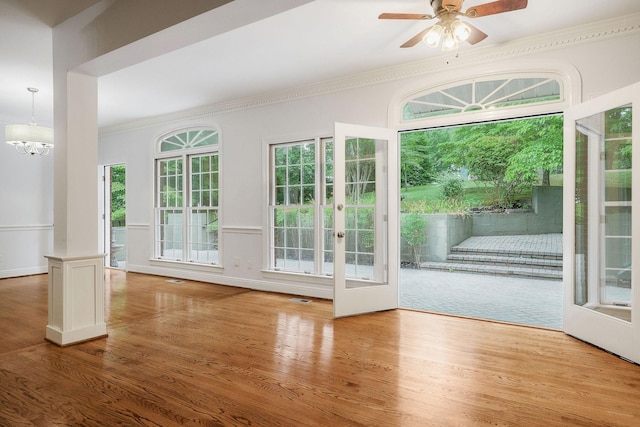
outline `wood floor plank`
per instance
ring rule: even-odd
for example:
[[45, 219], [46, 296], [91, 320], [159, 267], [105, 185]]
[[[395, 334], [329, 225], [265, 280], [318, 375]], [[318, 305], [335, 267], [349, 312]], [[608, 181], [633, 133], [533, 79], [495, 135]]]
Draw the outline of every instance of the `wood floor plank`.
[[640, 368], [560, 332], [402, 310], [333, 320], [331, 301], [315, 300], [309, 304], [292, 303], [291, 296], [194, 282], [168, 283], [167, 278], [106, 270], [108, 338], [61, 348], [43, 340], [47, 314], [47, 275], [0, 280], [0, 425], [73, 425], [84, 426], [127, 425], [164, 426], [183, 425], [322, 426], [637, 426], [640, 418]]

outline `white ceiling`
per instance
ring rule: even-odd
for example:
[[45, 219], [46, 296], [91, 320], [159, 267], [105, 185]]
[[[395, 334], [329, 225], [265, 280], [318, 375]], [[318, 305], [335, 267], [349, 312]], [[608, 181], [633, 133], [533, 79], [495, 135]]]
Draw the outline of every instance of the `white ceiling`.
[[[344, 76], [444, 55], [438, 51], [421, 44], [409, 49], [398, 48], [401, 44], [432, 23], [424, 21], [381, 21], [376, 17], [383, 12], [432, 13], [428, 0], [317, 0], [239, 28], [224, 32], [212, 38], [178, 50], [102, 76], [99, 82], [99, 118], [101, 127], [153, 116], [324, 81]], [[459, 50], [462, 56], [467, 49], [475, 49], [612, 18], [640, 12], [640, 0], [530, 0], [527, 9], [472, 20], [474, 25], [490, 36], [474, 47], [466, 45]], [[14, 47], [1, 44], [0, 51], [4, 60], [0, 64], [0, 118], [9, 116], [5, 110], [10, 106], [4, 97], [11, 95], [15, 106], [16, 94], [26, 98], [30, 110], [30, 99], [20, 79], [4, 77], [14, 75], [25, 77], [26, 68], [43, 81], [41, 122], [51, 121], [50, 105], [51, 79], [41, 77], [51, 70], [32, 71], [44, 65]], [[34, 19], [29, 28], [13, 28], [9, 40], [2, 38], [9, 42], [22, 43], [30, 30], [35, 31], [30, 43], [36, 47], [44, 24]], [[11, 14], [1, 13], [0, 28], [11, 30]], [[465, 0], [463, 10], [484, 3], [491, 0]], [[224, 13], [224, 6], [212, 12]], [[254, 0], [242, 0], [249, 4]]]

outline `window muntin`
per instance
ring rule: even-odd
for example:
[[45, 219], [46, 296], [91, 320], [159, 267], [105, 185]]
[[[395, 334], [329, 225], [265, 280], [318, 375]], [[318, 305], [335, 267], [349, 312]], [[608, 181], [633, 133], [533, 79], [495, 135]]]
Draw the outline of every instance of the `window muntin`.
[[191, 130], [179, 132], [163, 138], [160, 143], [160, 151], [163, 152], [213, 146], [218, 146], [218, 132], [210, 129], [191, 129]]
[[413, 97], [404, 103], [402, 107], [402, 121], [411, 121], [447, 115], [489, 110], [511, 108], [524, 105], [549, 103], [561, 101], [563, 97], [561, 81], [554, 77], [542, 76], [532, 76], [530, 77], [514, 77], [494, 78], [481, 80], [477, 79], [465, 83], [446, 86], [425, 92]]
[[333, 171], [332, 140], [327, 138], [316, 139], [283, 144], [275, 144], [270, 147], [270, 168], [271, 174], [270, 197], [270, 223], [271, 231], [270, 254], [270, 266], [271, 270], [310, 274], [331, 274], [333, 270], [333, 237], [331, 229], [333, 225], [331, 200], [332, 195]]
[[159, 152], [172, 155], [156, 159], [156, 195], [155, 258], [160, 259], [206, 264], [219, 264], [219, 222], [220, 176], [217, 131], [209, 129], [187, 129], [170, 134], [159, 141]]

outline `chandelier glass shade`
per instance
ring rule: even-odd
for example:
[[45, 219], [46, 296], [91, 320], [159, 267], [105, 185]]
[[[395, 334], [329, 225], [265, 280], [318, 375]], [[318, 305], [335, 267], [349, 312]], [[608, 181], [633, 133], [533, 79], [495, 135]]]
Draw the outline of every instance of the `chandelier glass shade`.
[[432, 27], [425, 35], [423, 39], [424, 43], [431, 47], [436, 48], [441, 44], [441, 49], [444, 51], [449, 51], [457, 49], [459, 43], [466, 41], [471, 34], [471, 29], [463, 22], [456, 18], [448, 19], [446, 17], [437, 24]]
[[17, 151], [22, 154], [41, 155], [47, 155], [50, 149], [54, 147], [53, 134], [53, 129], [48, 127], [38, 126], [35, 121], [34, 106], [34, 96], [38, 89], [34, 88], [26, 88], [32, 95], [32, 116], [30, 124], [14, 124], [5, 126], [5, 140], [7, 144], [14, 145]]

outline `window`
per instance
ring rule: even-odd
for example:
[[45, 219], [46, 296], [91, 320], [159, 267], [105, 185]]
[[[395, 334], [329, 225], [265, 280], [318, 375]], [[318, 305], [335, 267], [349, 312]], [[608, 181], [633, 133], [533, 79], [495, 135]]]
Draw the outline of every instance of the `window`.
[[492, 110], [507, 109], [534, 104], [548, 104], [563, 101], [563, 97], [561, 81], [553, 75], [538, 74], [523, 76], [512, 75], [501, 77], [492, 76], [484, 79], [476, 79], [463, 83], [458, 83], [444, 86], [414, 95], [408, 100], [402, 104], [402, 121], [406, 122], [447, 115]]
[[158, 143], [159, 153], [156, 158], [155, 243], [155, 259], [182, 261], [203, 264], [219, 264], [219, 201], [220, 195], [219, 176], [218, 131], [205, 128], [195, 128], [175, 132], [161, 138]]
[[271, 233], [270, 246], [270, 269], [278, 271], [284, 271], [308, 274], [331, 274], [333, 270], [333, 224], [331, 200], [333, 192], [332, 158], [333, 141], [329, 138], [319, 138], [309, 140], [270, 146], [270, 185], [269, 204]]

